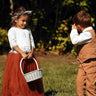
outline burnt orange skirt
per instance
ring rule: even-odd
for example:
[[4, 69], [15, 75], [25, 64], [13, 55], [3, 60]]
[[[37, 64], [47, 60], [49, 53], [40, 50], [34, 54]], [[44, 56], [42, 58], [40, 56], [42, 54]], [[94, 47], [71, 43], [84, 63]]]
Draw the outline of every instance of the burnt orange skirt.
[[[27, 83], [25, 80], [25, 79], [20, 70], [20, 61], [22, 57], [20, 54], [9, 53], [7, 59], [4, 72], [3, 79], [2, 89], [1, 96], [44, 96], [43, 84], [42, 79], [40, 79]], [[22, 65], [22, 66], [24, 73], [37, 69], [36, 68], [35, 62], [31, 59], [29, 60], [24, 60], [23, 64]], [[37, 61], [39, 65], [40, 68], [40, 63], [38, 61], [36, 57], [35, 58]]]

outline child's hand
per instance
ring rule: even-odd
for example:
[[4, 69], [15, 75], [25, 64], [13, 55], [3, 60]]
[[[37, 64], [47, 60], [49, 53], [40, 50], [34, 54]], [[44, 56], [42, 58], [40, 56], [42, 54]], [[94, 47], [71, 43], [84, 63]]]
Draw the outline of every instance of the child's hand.
[[77, 29], [76, 25], [74, 23], [72, 26], [72, 29]]
[[28, 52], [28, 57], [26, 58], [31, 59], [33, 55], [31, 51], [29, 54]]
[[22, 54], [21, 54], [24, 59], [27, 59], [28, 58], [28, 54], [27, 54], [23, 52]]
[[28, 55], [28, 54], [24, 52], [17, 46], [13, 47], [13, 49], [17, 51], [17, 52], [21, 54], [24, 59], [27, 59]]

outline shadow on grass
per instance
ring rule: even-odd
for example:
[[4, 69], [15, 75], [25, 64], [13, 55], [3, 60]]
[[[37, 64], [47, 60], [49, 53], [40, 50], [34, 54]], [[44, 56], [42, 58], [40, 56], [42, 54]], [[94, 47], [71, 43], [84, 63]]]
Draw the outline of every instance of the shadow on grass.
[[53, 96], [57, 93], [59, 92], [53, 90], [51, 91], [47, 91], [45, 94], [45, 96]]

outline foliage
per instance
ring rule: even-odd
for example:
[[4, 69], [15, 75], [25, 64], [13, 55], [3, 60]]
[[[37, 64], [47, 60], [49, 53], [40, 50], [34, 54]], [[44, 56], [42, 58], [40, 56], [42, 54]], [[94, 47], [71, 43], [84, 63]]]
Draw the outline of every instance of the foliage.
[[0, 46], [5, 42], [7, 41], [7, 31], [3, 29], [0, 29]]
[[77, 55], [77, 46], [76, 45], [72, 47], [71, 53], [75, 58]]
[[0, 0], [0, 27], [7, 29], [5, 28], [9, 27], [10, 13], [10, 4], [9, 0]]
[[[18, 8], [16, 7], [23, 6], [28, 10], [32, 10], [32, 16], [30, 16], [30, 19], [29, 26], [32, 30], [32, 32], [35, 42], [36, 48], [43, 51], [47, 50], [48, 51], [56, 51], [60, 53], [59, 51], [61, 50], [63, 54], [67, 52], [72, 52], [73, 54], [75, 51], [75, 50], [72, 44], [71, 44], [69, 35], [70, 33], [72, 22], [72, 18], [78, 11], [83, 10], [84, 10], [90, 13], [92, 18], [92, 24], [95, 30], [96, 21], [96, 17], [95, 6], [96, 4], [94, 0], [48, 0], [48, 2], [47, 2], [44, 0], [17, 0], [13, 0], [14, 8], [14, 10]], [[2, 6], [0, 8], [1, 9], [0, 14], [0, 27], [5, 29], [9, 29], [9, 24], [11, 19], [10, 16], [10, 5], [8, 0], [1, 0], [0, 2]], [[57, 49], [59, 48], [60, 50]], [[6, 10], [7, 8], [7, 12]], [[73, 51], [74, 49], [74, 52]]]
[[6, 51], [4, 50], [8, 48], [8, 41], [7, 34], [7, 30], [1, 29], [0, 30], [0, 54], [4, 51]]
[[[59, 52], [62, 48], [62, 52], [68, 52], [69, 50], [69, 46], [70, 48], [69, 44], [71, 41], [70, 40], [69, 31], [68, 33], [69, 29], [68, 27], [69, 21], [70, 20], [62, 20], [62, 22], [56, 31], [56, 34], [53, 34], [52, 38], [53, 36], [52, 40], [53, 40], [52, 48], [54, 48], [51, 50], [56, 50], [56, 48]], [[56, 41], [57, 41], [57, 42], [56, 43]]]

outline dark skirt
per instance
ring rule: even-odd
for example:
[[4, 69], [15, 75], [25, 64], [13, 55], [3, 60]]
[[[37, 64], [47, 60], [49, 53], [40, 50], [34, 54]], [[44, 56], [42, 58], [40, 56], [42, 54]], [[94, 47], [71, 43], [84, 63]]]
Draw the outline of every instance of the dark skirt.
[[[43, 84], [42, 79], [40, 79], [27, 83], [25, 80], [25, 79], [20, 70], [20, 61], [22, 57], [20, 54], [10, 53], [9, 52], [7, 59], [4, 72], [3, 79], [2, 89], [1, 96], [44, 96]], [[31, 59], [29, 60], [24, 60], [22, 64], [22, 68], [24, 72], [25, 73], [35, 70], [36, 68], [35, 62]], [[37, 61], [40, 69], [40, 64], [37, 59], [36, 57], [34, 57]]]

